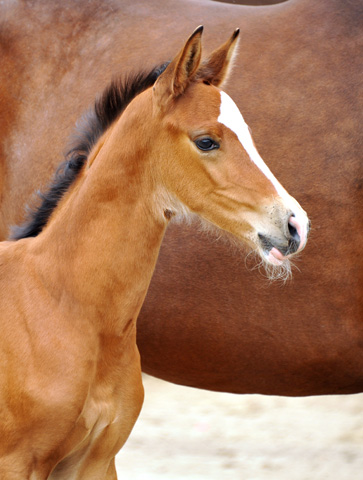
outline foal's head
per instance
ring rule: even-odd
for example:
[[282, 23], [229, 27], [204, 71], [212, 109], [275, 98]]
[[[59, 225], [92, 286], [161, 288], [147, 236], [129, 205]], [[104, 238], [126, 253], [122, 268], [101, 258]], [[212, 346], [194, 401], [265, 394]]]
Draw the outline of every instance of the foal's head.
[[159, 178], [159, 211], [164, 213], [167, 218], [184, 210], [196, 213], [205, 219], [241, 239], [255, 250], [267, 264], [280, 266], [288, 264], [291, 256], [304, 248], [307, 239], [308, 221], [306, 214], [295, 199], [291, 197], [276, 179], [257, 152], [249, 130], [238, 108], [231, 98], [219, 88], [229, 72], [239, 32], [235, 31], [230, 40], [214, 51], [208, 59], [201, 63], [201, 26], [191, 36], [180, 53], [159, 77], [153, 88], [144, 93], [153, 109], [152, 121], [157, 125], [152, 143], [153, 156], [158, 160], [153, 164], [154, 176]]

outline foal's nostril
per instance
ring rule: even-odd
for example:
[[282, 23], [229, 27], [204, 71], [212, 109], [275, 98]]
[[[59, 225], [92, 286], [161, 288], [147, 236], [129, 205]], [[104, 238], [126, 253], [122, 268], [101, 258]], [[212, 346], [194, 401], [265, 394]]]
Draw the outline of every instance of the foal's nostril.
[[288, 225], [288, 229], [290, 234], [293, 240], [300, 241], [300, 237], [297, 231], [297, 230], [294, 225], [292, 225], [289, 221]]
[[[289, 220], [288, 224], [288, 228], [290, 236], [289, 242], [289, 246], [288, 250], [290, 254], [296, 252], [299, 248], [301, 240], [300, 236], [295, 226], [294, 226], [290, 220]], [[290, 219], [294, 217], [293, 215]]]

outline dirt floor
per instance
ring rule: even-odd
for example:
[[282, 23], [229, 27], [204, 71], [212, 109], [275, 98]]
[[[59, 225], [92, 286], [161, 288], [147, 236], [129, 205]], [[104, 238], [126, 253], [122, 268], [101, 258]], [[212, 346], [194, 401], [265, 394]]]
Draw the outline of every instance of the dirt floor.
[[117, 458], [119, 480], [180, 480], [184, 479], [207, 480], [363, 480], [363, 395], [298, 398], [270, 397], [255, 395], [240, 396], [210, 392], [176, 386], [144, 375], [144, 384], [146, 396], [142, 413], [126, 445]]

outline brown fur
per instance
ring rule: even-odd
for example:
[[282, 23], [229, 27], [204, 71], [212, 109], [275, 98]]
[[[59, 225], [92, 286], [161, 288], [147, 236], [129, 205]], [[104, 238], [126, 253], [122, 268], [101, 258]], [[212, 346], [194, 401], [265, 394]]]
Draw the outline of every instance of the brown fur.
[[[96, 0], [89, 2], [65, 0], [1, 5], [1, 59], [6, 68], [0, 69], [1, 168], [4, 175], [1, 195], [0, 228], [4, 239], [11, 225], [22, 220], [25, 205], [35, 189], [45, 185], [62, 157], [64, 142], [76, 121], [113, 74], [169, 60], [184, 36], [200, 22], [206, 27], [206, 43], [211, 49], [221, 44], [226, 29], [240, 28], [242, 41], [227, 88], [252, 129], [259, 151], [282, 182], [302, 203], [311, 216], [313, 229], [303, 262], [297, 264], [293, 281], [284, 286], [268, 285], [258, 272], [245, 269], [245, 254], [200, 233], [195, 225], [186, 226], [172, 225], [168, 230], [149, 292], [138, 320], [138, 340], [144, 371], [169, 381], [198, 387], [231, 392], [294, 395], [353, 393], [363, 391], [362, 264], [362, 210], [361, 133], [362, 117], [361, 56], [357, 47], [362, 37], [361, 25], [362, 5], [359, 0], [290, 0], [277, 6], [252, 8], [203, 0], [158, 2]], [[170, 43], [163, 41], [166, 32], [170, 32]]]
[[[290, 200], [273, 192], [270, 182], [250, 160], [236, 136], [218, 121], [221, 98], [219, 88], [204, 84], [202, 75], [196, 73], [200, 64], [201, 34], [201, 28], [189, 38], [181, 52], [159, 77], [154, 86], [137, 95], [103, 134], [89, 155], [89, 159], [57, 204], [43, 229], [37, 236], [0, 244], [0, 288], [3, 294], [0, 302], [2, 367], [0, 371], [0, 477], [4, 480], [19, 480], [23, 478], [85, 480], [116, 479], [114, 457], [127, 439], [139, 414], [143, 400], [140, 359], [136, 343], [136, 321], [149, 285], [167, 224], [164, 212], [179, 204], [260, 249], [259, 235], [272, 233], [283, 241], [290, 239], [286, 224], [291, 215]], [[230, 58], [233, 41], [221, 56], [220, 49], [211, 55], [207, 70], [219, 78]], [[218, 131], [220, 148], [211, 152], [200, 151], [194, 143], [202, 128], [205, 135], [212, 136]], [[300, 206], [293, 200], [294, 212], [308, 222]]]

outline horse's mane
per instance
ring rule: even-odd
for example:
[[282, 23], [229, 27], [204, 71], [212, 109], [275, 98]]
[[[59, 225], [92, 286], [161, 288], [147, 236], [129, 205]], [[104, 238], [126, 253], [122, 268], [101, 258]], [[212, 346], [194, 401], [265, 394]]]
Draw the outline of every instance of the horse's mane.
[[83, 116], [71, 138], [71, 143], [65, 155], [65, 159], [58, 168], [51, 183], [46, 192], [36, 192], [41, 202], [34, 209], [27, 207], [27, 218], [22, 225], [12, 227], [11, 239], [16, 240], [24, 238], [37, 236], [42, 230], [62, 197], [76, 179], [86, 161], [91, 150], [102, 135], [121, 114], [129, 103], [139, 94], [153, 85], [158, 77], [169, 64], [165, 63], [149, 71], [130, 75], [125, 78], [114, 79], [95, 102], [94, 106]]

